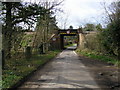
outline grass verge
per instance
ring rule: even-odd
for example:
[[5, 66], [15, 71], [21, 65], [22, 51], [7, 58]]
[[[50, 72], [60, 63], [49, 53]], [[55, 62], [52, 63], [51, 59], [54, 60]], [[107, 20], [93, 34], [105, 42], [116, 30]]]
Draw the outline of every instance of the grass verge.
[[120, 61], [114, 58], [102, 55], [101, 55], [96, 52], [88, 50], [78, 50], [77, 48], [76, 52], [81, 55], [86, 56], [92, 59], [104, 61], [108, 63], [113, 64], [116, 66], [120, 67]]
[[46, 54], [38, 55], [33, 55], [31, 59], [29, 60], [23, 59], [15, 60], [17, 59], [12, 60], [8, 60], [6, 63], [5, 68], [2, 72], [2, 88], [5, 89], [10, 88], [22, 79], [28, 75], [33, 71], [35, 70], [42, 65], [48, 61], [56, 56], [60, 51], [56, 50], [58, 51], [50, 51]]

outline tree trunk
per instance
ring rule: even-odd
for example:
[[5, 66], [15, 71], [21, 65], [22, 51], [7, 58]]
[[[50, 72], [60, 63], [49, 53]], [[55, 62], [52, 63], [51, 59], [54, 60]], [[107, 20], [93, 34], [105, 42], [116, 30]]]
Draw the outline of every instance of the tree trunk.
[[2, 69], [4, 69], [5, 62], [4, 51], [5, 50], [1, 50], [2, 62]]
[[120, 44], [118, 47], [118, 59], [120, 62]]
[[7, 2], [6, 5], [6, 26], [5, 31], [2, 32], [4, 32], [3, 43], [4, 43], [3, 48], [5, 51], [5, 58], [7, 59], [11, 58], [11, 50], [12, 46], [11, 48], [12, 44], [11, 46], [12, 36], [12, 19], [11, 15], [12, 3], [11, 2]]
[[31, 47], [27, 46], [29, 47], [26, 47], [25, 53], [25, 57], [28, 61], [31, 57], [32, 55]]

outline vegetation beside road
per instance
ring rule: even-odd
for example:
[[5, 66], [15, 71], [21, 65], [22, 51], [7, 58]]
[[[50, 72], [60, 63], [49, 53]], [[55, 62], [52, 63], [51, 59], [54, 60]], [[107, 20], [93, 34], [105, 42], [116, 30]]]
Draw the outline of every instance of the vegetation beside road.
[[[48, 51], [50, 50], [54, 50], [54, 47], [58, 47], [55, 45], [61, 45], [61, 43], [56, 44], [52, 43], [56, 41], [60, 41], [56, 38], [62, 38], [57, 34], [60, 29], [59, 25], [58, 27], [57, 14], [58, 12], [62, 11], [60, 7], [60, 6], [64, 0], [56, 0], [52, 2], [48, 0], [44, 1], [39, 3], [35, 3], [27, 2], [29, 3], [19, 2], [0, 2], [0, 6], [2, 7], [1, 14], [2, 30], [2, 34], [0, 37], [2, 36], [2, 40], [0, 40], [0, 41], [4, 41], [0, 44], [0, 51], [2, 58], [2, 67], [3, 71], [2, 75], [3, 80], [2, 85], [3, 83], [3, 88], [8, 88], [12, 86], [17, 82], [22, 79], [30, 73], [35, 70], [41, 65], [42, 65], [50, 59], [54, 57], [59, 51]], [[67, 36], [64, 39], [64, 45], [67, 45], [72, 44], [71, 41], [76, 42], [81, 40], [81, 42], [78, 48], [77, 52], [80, 54], [90, 57], [90, 58], [102, 60], [120, 66], [120, 40], [119, 42], [120, 36], [120, 1], [116, 1], [118, 2], [111, 2], [110, 6], [106, 7], [105, 3], [103, 5], [106, 14], [104, 18], [105, 18], [105, 23], [95, 23], [97, 24], [91, 23], [86, 23], [86, 25], [82, 25], [79, 27], [82, 39], [80, 38], [69, 36], [71, 37]], [[72, 25], [68, 30], [72, 30], [73, 29]], [[55, 36], [55, 41], [54, 41], [54, 37], [52, 36]], [[26, 58], [30, 58], [31, 59], [26, 59]], [[65, 20], [65, 24], [67, 25]], [[38, 55], [38, 53], [40, 54], [42, 55]], [[24, 25], [21, 24], [24, 23]], [[35, 26], [33, 25], [36, 24]], [[85, 34], [83, 33], [86, 32]]]
[[30, 60], [23, 59], [15, 60], [17, 59], [12, 59], [6, 62], [5, 69], [3, 71], [3, 75], [2, 80], [3, 78], [2, 84], [2, 88], [10, 88], [22, 79], [28, 75], [33, 71], [37, 69], [39, 67], [44, 64], [48, 61], [53, 58], [61, 51], [57, 50], [54, 50], [56, 51], [49, 51], [49, 52], [45, 54], [33, 55]]
[[104, 21], [107, 21], [106, 25], [107, 26], [103, 28], [102, 24], [94, 25], [96, 24], [89, 24], [91, 23], [86, 24], [84, 28], [82, 28], [83, 32], [87, 31], [88, 34], [84, 34], [83, 37], [82, 43], [79, 47], [78, 52], [83, 55], [87, 56], [94, 59], [98, 59], [104, 61], [114, 64], [118, 66], [120, 66], [120, 40], [119, 42], [120, 34], [120, 18], [119, 20], [120, 16], [120, 3], [119, 1], [117, 2], [113, 2], [107, 7], [104, 3], [103, 7], [104, 6], [106, 12], [108, 12], [107, 15], [108, 18]]
[[86, 49], [87, 50], [78, 50], [77, 48], [76, 52], [80, 55], [86, 56], [92, 59], [99, 60], [106, 62], [110, 64], [112, 64], [116, 66], [120, 67], [120, 61], [118, 60], [114, 57], [112, 57], [106, 56], [97, 52]]

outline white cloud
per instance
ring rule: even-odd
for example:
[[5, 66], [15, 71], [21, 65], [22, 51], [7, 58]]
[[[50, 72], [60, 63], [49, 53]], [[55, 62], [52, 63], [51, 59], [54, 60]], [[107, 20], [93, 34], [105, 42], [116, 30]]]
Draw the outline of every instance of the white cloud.
[[[78, 27], [78, 25], [88, 22], [95, 23], [101, 22], [102, 15], [104, 11], [102, 7], [101, 2], [107, 2], [109, 4], [113, 1], [118, 1], [116, 0], [65, 0], [63, 10], [65, 11], [66, 15], [67, 15], [69, 16], [68, 21], [69, 23], [67, 27], [69, 27], [71, 25], [75, 26], [73, 27]], [[65, 17], [65, 13], [63, 16], [60, 16], [64, 18]], [[63, 23], [65, 22], [63, 21], [61, 22]], [[60, 22], [62, 21], [58, 21]]]

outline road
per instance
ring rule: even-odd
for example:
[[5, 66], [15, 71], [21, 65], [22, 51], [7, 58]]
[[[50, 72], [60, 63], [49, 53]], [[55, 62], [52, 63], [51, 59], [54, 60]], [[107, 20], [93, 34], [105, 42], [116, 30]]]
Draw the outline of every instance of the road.
[[96, 83], [92, 76], [90, 74], [88, 69], [87, 71], [87, 69], [81, 62], [78, 56], [75, 52], [74, 49], [73, 51], [71, 46], [69, 49], [63, 51], [54, 59], [48, 63], [41, 69], [34, 73], [34, 75], [27, 80], [20, 88], [19, 86], [19, 89], [26, 88], [52, 88], [50, 89], [55, 88], [81, 88], [87, 90], [95, 90], [100, 87], [96, 84]]

